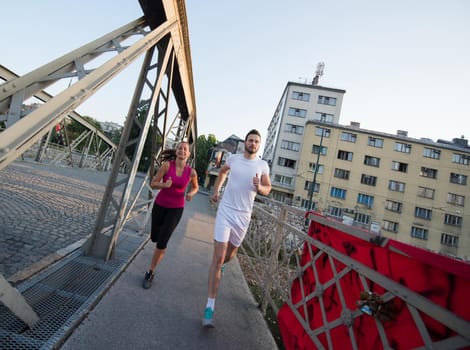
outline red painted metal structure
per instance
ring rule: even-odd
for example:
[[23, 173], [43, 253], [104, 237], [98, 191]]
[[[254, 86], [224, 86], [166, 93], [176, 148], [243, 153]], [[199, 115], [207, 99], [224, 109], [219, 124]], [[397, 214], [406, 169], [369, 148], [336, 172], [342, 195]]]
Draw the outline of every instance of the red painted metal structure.
[[300, 264], [300, 276], [294, 280], [290, 290], [291, 299], [279, 310], [278, 321], [286, 349], [470, 349], [470, 303], [467, 299], [470, 295], [470, 264], [425, 250], [365, 232], [359, 235], [348, 233], [348, 227], [309, 212], [311, 221], [308, 233], [310, 240], [305, 241]]

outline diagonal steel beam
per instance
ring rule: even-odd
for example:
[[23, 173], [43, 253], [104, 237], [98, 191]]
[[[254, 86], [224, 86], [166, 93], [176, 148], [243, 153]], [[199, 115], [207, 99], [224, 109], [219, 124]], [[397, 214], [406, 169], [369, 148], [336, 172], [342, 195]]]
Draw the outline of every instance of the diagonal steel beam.
[[[97, 91], [112, 78], [119, 73], [143, 53], [160, 41], [164, 36], [168, 34], [171, 28], [176, 25], [175, 20], [164, 24], [101, 66], [84, 78], [77, 82], [33, 112], [21, 119], [3, 132], [0, 141], [0, 170], [10, 163], [48, 132], [52, 127]], [[0, 89], [5, 89], [5, 84], [7, 89], [14, 83], [10, 81], [1, 86]]]
[[[106, 151], [107, 154], [114, 154], [117, 147], [111, 139], [105, 134], [100, 130], [83, 118], [80, 114], [75, 111], [71, 111], [67, 116], [76, 121], [95, 134], [102, 140], [111, 148]], [[0, 79], [6, 81], [10, 81], [19, 77], [18, 75], [0, 64]], [[37, 99], [42, 102], [46, 102], [52, 99], [54, 97], [46, 91], [42, 90], [35, 93], [34, 96]], [[5, 113], [5, 118], [4, 120], [0, 114], [0, 121], [4, 121], [8, 124], [12, 124], [15, 122], [9, 119], [10, 115]], [[38, 154], [37, 161], [41, 161], [42, 156]]]
[[0, 273], [0, 302], [6, 306], [17, 316], [30, 327], [31, 327], [39, 320], [38, 316], [31, 306], [27, 303], [23, 296], [20, 294], [18, 290], [11, 286], [5, 278]]
[[[126, 216], [127, 203], [130, 197], [133, 180], [136, 174], [145, 141], [150, 125], [152, 118], [151, 110], [153, 111], [159, 96], [164, 77], [168, 67], [171, 58], [174, 52], [171, 43], [167, 42], [166, 48], [162, 47], [165, 52], [155, 83], [151, 92], [151, 97], [147, 112], [144, 120], [138, 120], [137, 109], [142, 99], [142, 94], [147, 80], [151, 65], [151, 61], [154, 50], [148, 52], [144, 61], [141, 75], [138, 81], [121, 138], [116, 157], [100, 210], [95, 228], [89, 240], [85, 246], [85, 253], [109, 259], [113, 253], [113, 250], [116, 245], [119, 234], [125, 222]], [[120, 163], [126, 156], [126, 150], [130, 145], [135, 146], [134, 155], [128, 171], [130, 181], [127, 182], [120, 199], [113, 200], [116, 195], [118, 185], [117, 178]], [[139, 134], [133, 140], [131, 133], [133, 127], [139, 128]], [[112, 222], [112, 232], [110, 232], [109, 227], [105, 222]], [[109, 205], [115, 204], [115, 212]]]
[[80, 70], [79, 67], [105, 53], [114, 50], [121, 51], [120, 43], [134, 35], [141, 35], [145, 34], [144, 29], [147, 25], [145, 21], [144, 16], [125, 25], [81, 47], [66, 54], [61, 57], [46, 64], [39, 68], [13, 80], [8, 81], [4, 84], [0, 85], [0, 112], [7, 110], [12, 96], [17, 93], [24, 90], [25, 94], [24, 99], [28, 99], [36, 92], [44, 89], [55, 82], [60, 79], [78, 75]]
[[[193, 141], [192, 150], [197, 138], [196, 116], [188, 33], [184, 4], [184, 0], [139, 0], [157, 19], [149, 32], [145, 30], [149, 21], [149, 14], [120, 28], [21, 77], [10, 79], [0, 86], [0, 114], [6, 115], [11, 125], [1, 133], [0, 144], [0, 171], [45, 135], [75, 109], [140, 56], [146, 54], [138, 85], [131, 103], [121, 139], [92, 237], [84, 247], [86, 252], [108, 259], [112, 255], [119, 234], [137, 202], [135, 199], [129, 202], [131, 191], [142, 152], [144, 143], [153, 120], [154, 135], [159, 135], [166, 139], [170, 132], [166, 129], [169, 106], [169, 91], [173, 94], [178, 110], [171, 129], [177, 130], [176, 135]], [[65, 77], [77, 77], [78, 81], [52, 98], [46, 100], [42, 106], [20, 119], [21, 107], [25, 100], [32, 96], [43, 96], [43, 89]], [[86, 64], [106, 52], [115, 51], [117, 55], [95, 69], [87, 69]], [[152, 62], [153, 52], [164, 52], [164, 56], [159, 55], [158, 70], [154, 85], [149, 83], [153, 80], [147, 74], [155, 68]], [[122, 47], [120, 43], [133, 35], [145, 35], [127, 48]], [[138, 120], [138, 108], [144, 102], [149, 103], [147, 113], [143, 121]], [[151, 85], [151, 99], [144, 100], [143, 86]], [[123, 170], [121, 163], [127, 164], [127, 176], [118, 180], [118, 173]], [[135, 138], [131, 137], [131, 127], [139, 127], [139, 135]], [[132, 145], [136, 148], [131, 160], [126, 152]], [[147, 176], [135, 197], [139, 199], [139, 194], [146, 187]], [[0, 294], [10, 291], [8, 286], [0, 285]], [[164, 119], [163, 131], [159, 129], [160, 119]], [[118, 187], [124, 184], [124, 190], [120, 194]], [[165, 95], [163, 87], [164, 83], [168, 84]], [[160, 103], [164, 104], [163, 113], [160, 109]], [[151, 167], [149, 174], [154, 173]], [[151, 209], [151, 203], [146, 203]], [[14, 301], [20, 301], [17, 296]]]

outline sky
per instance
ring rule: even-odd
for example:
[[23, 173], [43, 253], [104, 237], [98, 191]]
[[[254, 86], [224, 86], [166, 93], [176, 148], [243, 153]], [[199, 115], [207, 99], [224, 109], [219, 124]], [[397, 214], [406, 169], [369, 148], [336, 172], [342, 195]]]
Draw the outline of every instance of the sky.
[[[211, 0], [186, 0], [195, 89], [198, 135], [213, 134], [221, 141], [234, 134], [243, 138], [248, 130], [255, 128], [265, 135], [271, 119], [288, 81], [310, 83], [319, 62], [324, 62], [325, 69], [318, 85], [346, 90], [341, 111], [340, 124], [349, 125], [351, 121], [358, 122], [365, 129], [395, 134], [397, 130], [407, 130], [409, 137], [451, 140], [463, 136], [468, 139], [470, 133], [470, 0], [415, 0], [411, 1], [343, 0], [318, 1], [312, 0]], [[0, 24], [0, 63], [21, 76], [141, 16], [142, 12], [138, 0], [83, 0], [79, 2], [67, 0], [16, 0], [3, 3]], [[137, 61], [76, 110], [80, 113], [101, 121], [124, 123], [141, 62]]]

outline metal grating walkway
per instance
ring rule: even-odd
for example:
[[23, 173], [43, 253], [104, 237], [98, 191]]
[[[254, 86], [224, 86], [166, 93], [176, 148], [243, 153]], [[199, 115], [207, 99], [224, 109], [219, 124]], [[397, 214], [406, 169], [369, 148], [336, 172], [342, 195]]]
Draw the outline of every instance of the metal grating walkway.
[[119, 238], [116, 251], [116, 257], [105, 262], [104, 260], [85, 256], [79, 249], [16, 287], [40, 317], [40, 321], [31, 329], [14, 315], [8, 308], [0, 304], [0, 350], [56, 349], [80, 322], [119, 276], [142, 248], [149, 236], [140, 236], [134, 232], [123, 231]]

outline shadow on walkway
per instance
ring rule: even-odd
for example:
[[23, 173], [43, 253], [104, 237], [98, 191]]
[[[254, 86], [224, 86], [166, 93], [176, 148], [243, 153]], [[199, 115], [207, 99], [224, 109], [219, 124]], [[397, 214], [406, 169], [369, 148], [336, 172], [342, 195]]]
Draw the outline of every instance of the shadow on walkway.
[[16, 287], [40, 316], [38, 324], [29, 329], [0, 303], [0, 349], [116, 349], [277, 349], [276, 344], [249, 289], [236, 259], [227, 266], [220, 288], [216, 306], [216, 329], [206, 330], [201, 327], [202, 317], [207, 298], [207, 275], [212, 253], [213, 224], [215, 213], [208, 203], [207, 195], [200, 193], [187, 205], [181, 221], [168, 245], [167, 253], [157, 270], [157, 277], [151, 289], [145, 291], [141, 286], [144, 273], [152, 256], [154, 244], [147, 240], [149, 228], [142, 233], [134, 222], [127, 223], [119, 238], [115, 258], [108, 261], [84, 256], [79, 248], [91, 231], [109, 174], [85, 169], [55, 167], [27, 162], [15, 162], [0, 173], [0, 201], [2, 213], [0, 220], [0, 242], [8, 242], [0, 250], [1, 271]]
[[146, 290], [141, 287], [144, 272], [148, 267], [155, 245], [149, 240], [142, 250], [130, 264], [115, 283], [63, 345], [60, 349], [262, 349], [276, 349], [277, 347], [245, 281], [243, 274], [236, 259], [227, 266], [220, 288], [215, 313], [216, 328], [207, 330], [200, 327], [207, 296], [207, 275], [212, 253], [212, 227], [215, 213], [209, 205], [207, 196], [199, 193], [186, 207], [182, 220], [173, 235], [168, 246], [166, 255], [156, 271], [156, 278], [151, 289]]

